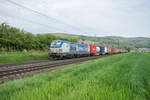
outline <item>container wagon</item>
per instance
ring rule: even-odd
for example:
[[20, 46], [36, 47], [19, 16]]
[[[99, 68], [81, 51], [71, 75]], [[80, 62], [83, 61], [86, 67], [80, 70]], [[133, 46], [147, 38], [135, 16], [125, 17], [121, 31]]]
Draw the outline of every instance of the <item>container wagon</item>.
[[119, 48], [111, 48], [111, 53], [113, 54], [117, 54], [119, 52], [118, 49]]
[[96, 55], [100, 55], [100, 47], [96, 47], [96, 53], [97, 51]]
[[97, 51], [96, 50], [96, 45], [90, 45], [90, 55], [96, 55]]
[[107, 47], [100, 46], [100, 54], [102, 54], [102, 55], [107, 53]]
[[111, 48], [107, 48], [107, 54], [111, 54], [112, 52], [111, 53]]

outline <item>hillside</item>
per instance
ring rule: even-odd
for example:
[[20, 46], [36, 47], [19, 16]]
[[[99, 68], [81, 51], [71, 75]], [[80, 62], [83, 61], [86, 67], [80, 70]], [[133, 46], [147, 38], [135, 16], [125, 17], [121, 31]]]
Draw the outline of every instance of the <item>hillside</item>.
[[64, 39], [69, 41], [76, 42], [76, 41], [84, 43], [102, 45], [100, 46], [116, 47], [123, 48], [127, 47], [138, 48], [150, 48], [150, 38], [139, 37], [135, 38], [116, 37], [115, 36], [97, 37], [86, 36], [80, 35], [67, 34], [61, 33], [35, 34], [30, 33], [14, 27], [12, 27], [4, 23], [0, 24], [0, 51], [13, 51], [34, 50], [38, 50], [45, 51], [49, 49], [49, 44], [50, 44], [52, 40]]
[[89, 40], [87, 41], [92, 41], [96, 42], [101, 45], [106, 46], [113, 47], [117, 47], [119, 46], [121, 48], [129, 47], [136, 48], [150, 48], [150, 38], [140, 37], [131, 38], [121, 37], [112, 36], [98, 37], [87, 36], [79, 35], [68, 34], [60, 33], [52, 33], [53, 35], [66, 38], [75, 38], [81, 41], [85, 41]]

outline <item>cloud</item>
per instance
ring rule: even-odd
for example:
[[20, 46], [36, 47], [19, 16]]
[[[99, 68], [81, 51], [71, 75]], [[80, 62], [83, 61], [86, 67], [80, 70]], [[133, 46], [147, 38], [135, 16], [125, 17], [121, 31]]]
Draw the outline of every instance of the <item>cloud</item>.
[[0, 13], [0, 18], [4, 19], [5, 21], [7, 18], [7, 22], [14, 26], [21, 28], [23, 28], [27, 31], [29, 31], [35, 33], [56, 32], [64, 32], [78, 34], [86, 34], [92, 36], [94, 36], [94, 34], [97, 34], [97, 36], [108, 36], [113, 35], [118, 36], [137, 37], [139, 36], [150, 37], [150, 28], [149, 30], [150, 22], [149, 18], [150, 16], [150, 1], [146, 0], [91, 0], [35, 0], [26, 0], [22, 1], [18, 0], [12, 0], [15, 2], [42, 13], [52, 18], [48, 18], [34, 13], [25, 9], [18, 7], [13, 4], [10, 3], [5, 0], [1, 0], [3, 1], [0, 5], [1, 6]]

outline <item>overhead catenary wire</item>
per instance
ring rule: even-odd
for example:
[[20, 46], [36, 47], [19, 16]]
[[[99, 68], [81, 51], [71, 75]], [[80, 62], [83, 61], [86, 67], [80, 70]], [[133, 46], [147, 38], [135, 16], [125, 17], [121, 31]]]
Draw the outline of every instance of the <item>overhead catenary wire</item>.
[[49, 16], [45, 14], [35, 10], [29, 8], [25, 6], [15, 2], [11, 0], [5, 0], [8, 1], [10, 3], [25, 9], [29, 11], [42, 16], [50, 20], [51, 21], [53, 21], [64, 25], [67, 26], [71, 27], [71, 28], [76, 30], [81, 31], [81, 29], [77, 27], [73, 26], [62, 21], [55, 18]]
[[[29, 23], [39, 25], [45, 27], [43, 28], [52, 29], [60, 30], [66, 32], [65, 30], [54, 27], [46, 25], [47, 24], [41, 24], [41, 23], [30, 20], [25, 19], [21, 18], [17, 18], [17, 20], [20, 20], [25, 21]], [[13, 17], [7, 16], [8, 17], [12, 18]], [[4, 19], [3, 22], [5, 22]]]
[[[50, 26], [42, 23], [42, 24], [34, 21], [28, 20], [27, 19], [21, 19], [22, 20], [29, 22], [29, 23], [32, 23], [32, 24], [37, 24], [41, 26], [43, 26], [48, 28], [53, 28], [54, 29], [60, 30], [64, 32], [67, 32], [66, 30], [60, 28], [57, 28], [53, 26]], [[10, 0], [7, 0], [7, 1], [10, 1]], [[7, 16], [10, 17], [10, 16]], [[20, 6], [19, 7], [20, 7]], [[17, 19], [18, 19], [18, 18]], [[20, 19], [20, 18], [19, 18]]]
[[[54, 29], [59, 30], [65, 32], [66, 32], [66, 30], [58, 28], [51, 26], [41, 23], [39, 23], [39, 22], [26, 19], [18, 17], [17, 16], [17, 21], [21, 20], [27, 22], [31, 24], [34, 24], [42, 26], [45, 28], [50, 29]], [[9, 21], [7, 21], [3, 19], [2, 18], [0, 15], [0, 23], [5, 23], [5, 22], [9, 24]], [[7, 15], [4, 15], [10, 18], [14, 18]]]

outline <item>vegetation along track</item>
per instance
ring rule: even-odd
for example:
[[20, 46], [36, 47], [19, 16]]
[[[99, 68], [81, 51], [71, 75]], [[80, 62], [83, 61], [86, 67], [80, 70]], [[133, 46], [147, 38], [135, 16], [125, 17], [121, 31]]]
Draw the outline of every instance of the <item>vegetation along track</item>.
[[0, 83], [4, 83], [6, 81], [13, 80], [25, 77], [26, 76], [31, 76], [40, 72], [43, 72], [52, 70], [56, 69], [61, 66], [72, 64], [79, 63], [86, 61], [100, 58], [108, 56], [111, 56], [109, 55], [100, 55], [102, 56], [86, 57], [80, 58], [68, 59], [64, 60], [48, 61], [50, 62], [46, 61], [42, 61], [44, 62], [40, 61], [39, 63], [39, 60], [36, 64], [34, 61], [32, 65], [32, 63], [14, 64], [13, 66], [13, 64], [10, 66], [6, 65], [6, 68], [5, 65], [1, 66], [0, 69]]

